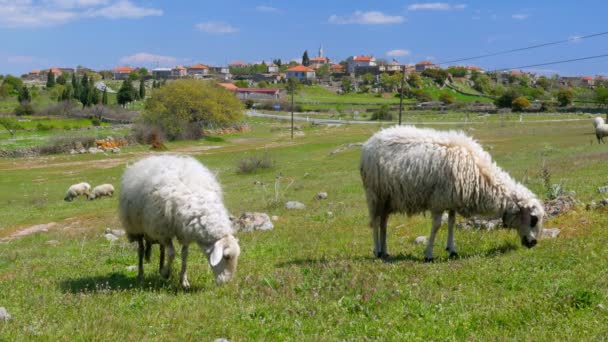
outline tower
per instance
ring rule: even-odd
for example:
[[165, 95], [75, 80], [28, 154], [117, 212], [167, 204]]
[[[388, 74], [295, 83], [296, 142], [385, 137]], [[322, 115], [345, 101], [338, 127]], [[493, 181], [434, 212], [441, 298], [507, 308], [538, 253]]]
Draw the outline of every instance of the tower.
[[323, 57], [323, 48], [321, 44], [318, 51], [318, 57], [321, 58]]

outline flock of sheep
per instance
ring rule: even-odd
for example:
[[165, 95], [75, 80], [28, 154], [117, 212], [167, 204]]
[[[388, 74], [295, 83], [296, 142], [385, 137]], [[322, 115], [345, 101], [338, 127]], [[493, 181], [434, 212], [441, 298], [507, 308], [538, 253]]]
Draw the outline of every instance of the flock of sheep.
[[[374, 254], [381, 259], [387, 257], [386, 230], [389, 215], [397, 212], [411, 215], [431, 211], [432, 225], [424, 258], [429, 261], [433, 259], [433, 245], [444, 212], [448, 212], [448, 227], [447, 250], [452, 258], [457, 255], [454, 240], [455, 213], [465, 216], [476, 215], [502, 217], [505, 227], [516, 228], [523, 245], [530, 248], [536, 245], [541, 231], [544, 214], [543, 205], [531, 191], [513, 179], [493, 162], [491, 158], [476, 141], [460, 132], [416, 128], [412, 126], [397, 126], [377, 132], [363, 145], [360, 166], [360, 172], [365, 190], [374, 242]], [[228, 212], [224, 205], [221, 187], [212, 173], [196, 159], [185, 156], [162, 155], [145, 158], [128, 167], [122, 177], [119, 204], [119, 215], [129, 241], [138, 243], [138, 278], [144, 277], [143, 260], [149, 261], [152, 244], [160, 244], [160, 275], [168, 279], [176, 252], [172, 243], [175, 238], [181, 245], [181, 262], [180, 283], [185, 289], [190, 286], [186, 273], [189, 244], [194, 243], [202, 249], [219, 284], [232, 280], [236, 272], [240, 249]], [[90, 199], [113, 195], [113, 185], [103, 184], [92, 189], [88, 183], [78, 183], [68, 189], [65, 200], [69, 201], [82, 194]]]

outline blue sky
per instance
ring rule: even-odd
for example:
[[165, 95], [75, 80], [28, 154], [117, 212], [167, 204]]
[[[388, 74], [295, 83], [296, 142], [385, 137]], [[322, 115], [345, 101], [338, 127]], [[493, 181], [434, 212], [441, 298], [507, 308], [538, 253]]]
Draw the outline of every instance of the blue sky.
[[[284, 61], [301, 57], [305, 49], [313, 57], [321, 44], [331, 60], [339, 61], [351, 55], [373, 55], [377, 58], [396, 59], [407, 64], [429, 59], [438, 62], [607, 31], [605, 16], [608, 11], [608, 2], [599, 0], [579, 1], [458, 1], [454, 2], [326, 0], [288, 1], [253, 1], [235, 0], [209, 1], [62, 0], [0, 0], [0, 73], [22, 74], [30, 70], [81, 65], [95, 69], [106, 69], [125, 64], [144, 67], [185, 65], [199, 63], [219, 65], [239, 60], [250, 62], [280, 58]], [[487, 69], [505, 68], [608, 53], [608, 35], [600, 37], [571, 42], [555, 46], [466, 62]], [[536, 72], [570, 75], [608, 75], [608, 58], [535, 68]]]

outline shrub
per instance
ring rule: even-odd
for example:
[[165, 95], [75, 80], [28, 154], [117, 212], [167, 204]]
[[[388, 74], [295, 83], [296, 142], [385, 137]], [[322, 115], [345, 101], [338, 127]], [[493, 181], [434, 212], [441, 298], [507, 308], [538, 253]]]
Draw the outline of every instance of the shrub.
[[531, 106], [530, 101], [526, 98], [522, 96], [520, 96], [513, 100], [512, 105], [512, 110], [516, 112], [520, 112], [523, 111], [529, 107]]
[[387, 104], [383, 104], [380, 108], [373, 113], [370, 118], [371, 121], [381, 120], [385, 120], [389, 121], [393, 120], [393, 116], [389, 109], [389, 107]]
[[244, 101], [244, 104], [246, 109], [250, 109], [253, 108], [254, 102], [252, 99], [248, 99]]
[[95, 117], [91, 119], [91, 122], [93, 126], [101, 126], [101, 120], [99, 118]]
[[140, 123], [133, 125], [130, 138], [140, 144], [152, 144], [153, 140], [157, 139], [161, 141], [161, 142], [165, 141], [164, 132], [160, 127], [143, 123]]
[[439, 96], [439, 100], [445, 104], [448, 105], [454, 103], [455, 99], [454, 95], [450, 92], [444, 92]]
[[242, 159], [237, 162], [237, 173], [245, 174], [252, 173], [260, 169], [268, 169], [274, 167], [274, 162], [268, 153], [261, 155], [255, 155], [248, 157]]
[[36, 126], [36, 130], [39, 131], [49, 131], [53, 129], [53, 126], [44, 124], [42, 123], [38, 123]]
[[30, 115], [34, 115], [35, 111], [33, 107], [30, 103], [20, 103], [14, 110], [14, 114], [18, 116]]
[[557, 103], [553, 101], [543, 101], [540, 109], [543, 112], [555, 112], [556, 110]]
[[574, 94], [572, 90], [569, 88], [563, 88], [558, 91], [557, 96], [557, 100], [558, 102], [560, 107], [564, 107], [569, 105], [572, 104], [574, 98]]
[[429, 102], [433, 100], [432, 96], [427, 92], [422, 89], [414, 89], [413, 91], [412, 89], [411, 96], [413, 97], [419, 102]]
[[500, 108], [508, 108], [512, 107], [513, 101], [522, 95], [516, 90], [514, 89], [510, 89], [506, 91], [495, 101], [495, 105]]

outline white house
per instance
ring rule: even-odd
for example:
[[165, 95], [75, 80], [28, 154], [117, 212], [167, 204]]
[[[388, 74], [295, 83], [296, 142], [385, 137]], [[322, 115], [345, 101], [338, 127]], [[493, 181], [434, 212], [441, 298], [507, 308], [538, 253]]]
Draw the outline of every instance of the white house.
[[372, 56], [351, 56], [346, 60], [347, 64], [347, 71], [351, 73], [355, 72], [356, 67], [363, 67], [376, 66], [376, 59]]
[[293, 67], [286, 70], [286, 77], [288, 78], [293, 77], [298, 79], [299, 80], [305, 80], [314, 79], [316, 75], [315, 71], [312, 69], [308, 67], [302, 65], [298, 65], [298, 66]]

